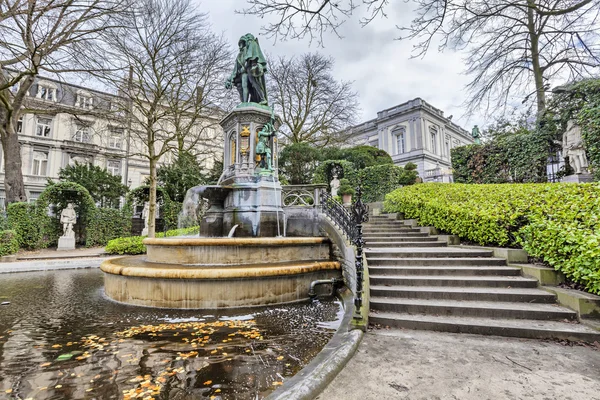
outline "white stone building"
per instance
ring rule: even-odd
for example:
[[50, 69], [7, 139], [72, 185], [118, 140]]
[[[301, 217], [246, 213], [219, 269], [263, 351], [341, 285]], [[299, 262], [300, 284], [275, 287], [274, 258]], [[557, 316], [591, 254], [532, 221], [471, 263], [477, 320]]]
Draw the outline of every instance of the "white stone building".
[[452, 174], [450, 156], [450, 150], [455, 147], [474, 143], [471, 134], [444, 116], [444, 112], [434, 107], [419, 97], [391, 108], [383, 110], [377, 113], [377, 118], [365, 122], [352, 128], [350, 140], [353, 145], [370, 145], [388, 152], [396, 165], [403, 166], [410, 162], [416, 164], [419, 175], [425, 182], [452, 182]]
[[[141, 185], [149, 175], [149, 164], [147, 159], [135, 154], [143, 150], [143, 145], [128, 129], [129, 124], [123, 113], [117, 112], [115, 104], [123, 100], [116, 95], [90, 89], [46, 78], [39, 78], [30, 89], [26, 102], [28, 109], [40, 110], [39, 112], [23, 114], [17, 126], [21, 150], [22, 166], [25, 187], [29, 202], [37, 199], [45, 187], [48, 179], [57, 180], [60, 169], [76, 162], [81, 164], [90, 163], [107, 169], [110, 173], [121, 176], [124, 184], [131, 188]], [[203, 143], [208, 143], [211, 147], [198, 152], [215, 156], [203, 157], [200, 161], [205, 168], [211, 168], [222, 147], [223, 133], [218, 123], [222, 115], [217, 110], [213, 115], [207, 116], [202, 122]], [[4, 209], [4, 155], [0, 150], [0, 209]], [[161, 162], [170, 162], [172, 158], [167, 154]]]

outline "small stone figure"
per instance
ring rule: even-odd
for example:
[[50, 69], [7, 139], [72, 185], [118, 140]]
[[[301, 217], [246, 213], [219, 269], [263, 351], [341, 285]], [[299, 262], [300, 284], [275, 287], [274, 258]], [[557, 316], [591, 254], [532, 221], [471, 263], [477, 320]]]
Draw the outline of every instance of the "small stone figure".
[[271, 137], [275, 135], [275, 130], [272, 122], [267, 122], [263, 127], [258, 133], [258, 142], [256, 148], [256, 155], [261, 157], [259, 164], [260, 168], [266, 169], [272, 172], [272, 163], [271, 150], [269, 146], [269, 141]]
[[336, 197], [338, 195], [338, 191], [340, 184], [337, 173], [334, 172], [333, 174], [333, 178], [330, 183], [331, 191], [331, 195], [332, 197]]
[[563, 157], [568, 157], [570, 166], [575, 170], [575, 174], [579, 175], [580, 174], [587, 173], [588, 166], [588, 162], [583, 144], [581, 132], [581, 128], [571, 120], [568, 120], [566, 132], [563, 135]]
[[60, 222], [63, 226], [63, 237], [74, 238], [75, 234], [73, 230], [73, 226], [76, 222], [77, 216], [72, 203], [68, 203], [66, 208], [62, 210], [60, 218]]
[[148, 233], [149, 212], [149, 202], [144, 202], [144, 207], [142, 211], [142, 215], [141, 215], [144, 220], [144, 227], [142, 231], [142, 236], [146, 236]]
[[230, 89], [235, 85], [240, 95], [240, 99], [242, 103], [251, 102], [267, 105], [267, 94], [264, 74], [267, 73], [266, 60], [261, 50], [257, 39], [253, 35], [248, 33], [240, 38], [238, 43], [239, 51], [231, 77], [225, 83], [226, 88]]
[[475, 144], [481, 144], [480, 137], [480, 131], [477, 125], [474, 125], [473, 129], [472, 130], [472, 136], [474, 139]]

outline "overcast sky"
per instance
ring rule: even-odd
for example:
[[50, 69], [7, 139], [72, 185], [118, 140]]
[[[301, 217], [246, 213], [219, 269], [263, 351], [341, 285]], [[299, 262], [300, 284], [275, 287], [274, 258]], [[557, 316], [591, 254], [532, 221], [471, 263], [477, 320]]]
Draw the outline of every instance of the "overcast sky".
[[335, 74], [339, 79], [353, 81], [354, 90], [358, 92], [361, 109], [360, 122], [376, 118], [377, 112], [415, 98], [420, 97], [443, 111], [445, 116], [453, 115], [453, 121], [470, 131], [473, 124], [485, 125], [485, 120], [478, 115], [467, 119], [461, 106], [465, 99], [464, 90], [468, 77], [463, 74], [464, 67], [461, 54], [449, 51], [440, 54], [433, 47], [424, 59], [410, 59], [413, 42], [393, 40], [400, 35], [395, 25], [408, 24], [412, 18], [412, 3], [392, 0], [386, 9], [387, 19], [377, 19], [362, 29], [358, 21], [362, 13], [356, 13], [340, 30], [343, 40], [330, 33], [324, 40], [324, 48], [319, 48], [316, 42], [310, 45], [308, 39], [301, 41], [274, 42], [259, 34], [260, 28], [266, 21], [257, 17], [236, 14], [234, 10], [240, 10], [248, 4], [244, 0], [204, 0], [198, 3], [201, 11], [208, 13], [213, 31], [223, 34], [235, 47], [239, 38], [248, 32], [258, 35], [262, 50], [270, 56], [290, 56], [316, 50], [335, 59]]

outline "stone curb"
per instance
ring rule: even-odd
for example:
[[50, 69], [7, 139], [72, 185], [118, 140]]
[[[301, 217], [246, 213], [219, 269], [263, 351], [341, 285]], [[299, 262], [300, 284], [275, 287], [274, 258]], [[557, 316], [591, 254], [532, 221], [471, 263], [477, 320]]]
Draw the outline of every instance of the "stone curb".
[[364, 334], [360, 329], [350, 330], [354, 309], [352, 292], [348, 290], [341, 294], [344, 310], [344, 315], [340, 327], [324, 348], [310, 363], [290, 379], [286, 380], [282, 386], [265, 399], [269, 400], [312, 400], [326, 388], [352, 357], [356, 351]]
[[98, 268], [103, 261], [107, 259], [106, 257], [102, 258], [99, 258], [62, 259], [31, 261], [26, 261], [6, 263], [0, 263], [0, 274], [5, 273], [28, 272], [73, 269]]

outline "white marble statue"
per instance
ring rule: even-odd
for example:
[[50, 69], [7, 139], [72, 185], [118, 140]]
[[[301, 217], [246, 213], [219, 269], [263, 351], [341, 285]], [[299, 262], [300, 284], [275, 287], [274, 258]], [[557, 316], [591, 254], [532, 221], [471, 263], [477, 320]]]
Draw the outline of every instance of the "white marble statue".
[[563, 157], [568, 157], [570, 166], [575, 170], [575, 174], [588, 173], [588, 162], [582, 140], [581, 129], [577, 124], [572, 121], [568, 121], [566, 131], [563, 135], [563, 141], [562, 145], [563, 149]]
[[149, 202], [144, 202], [144, 207], [142, 211], [142, 215], [141, 215], [144, 221], [144, 227], [142, 231], [142, 236], [146, 236], [148, 233], [149, 212]]
[[72, 203], [68, 203], [66, 208], [62, 210], [60, 218], [60, 222], [63, 226], [63, 237], [74, 238], [75, 234], [73, 230], [73, 227], [77, 220], [77, 216]]
[[340, 186], [340, 182], [336, 173], [334, 173], [333, 176], [333, 178], [330, 183], [331, 191], [331, 195], [332, 197], [336, 197], [338, 194], [338, 190]]

